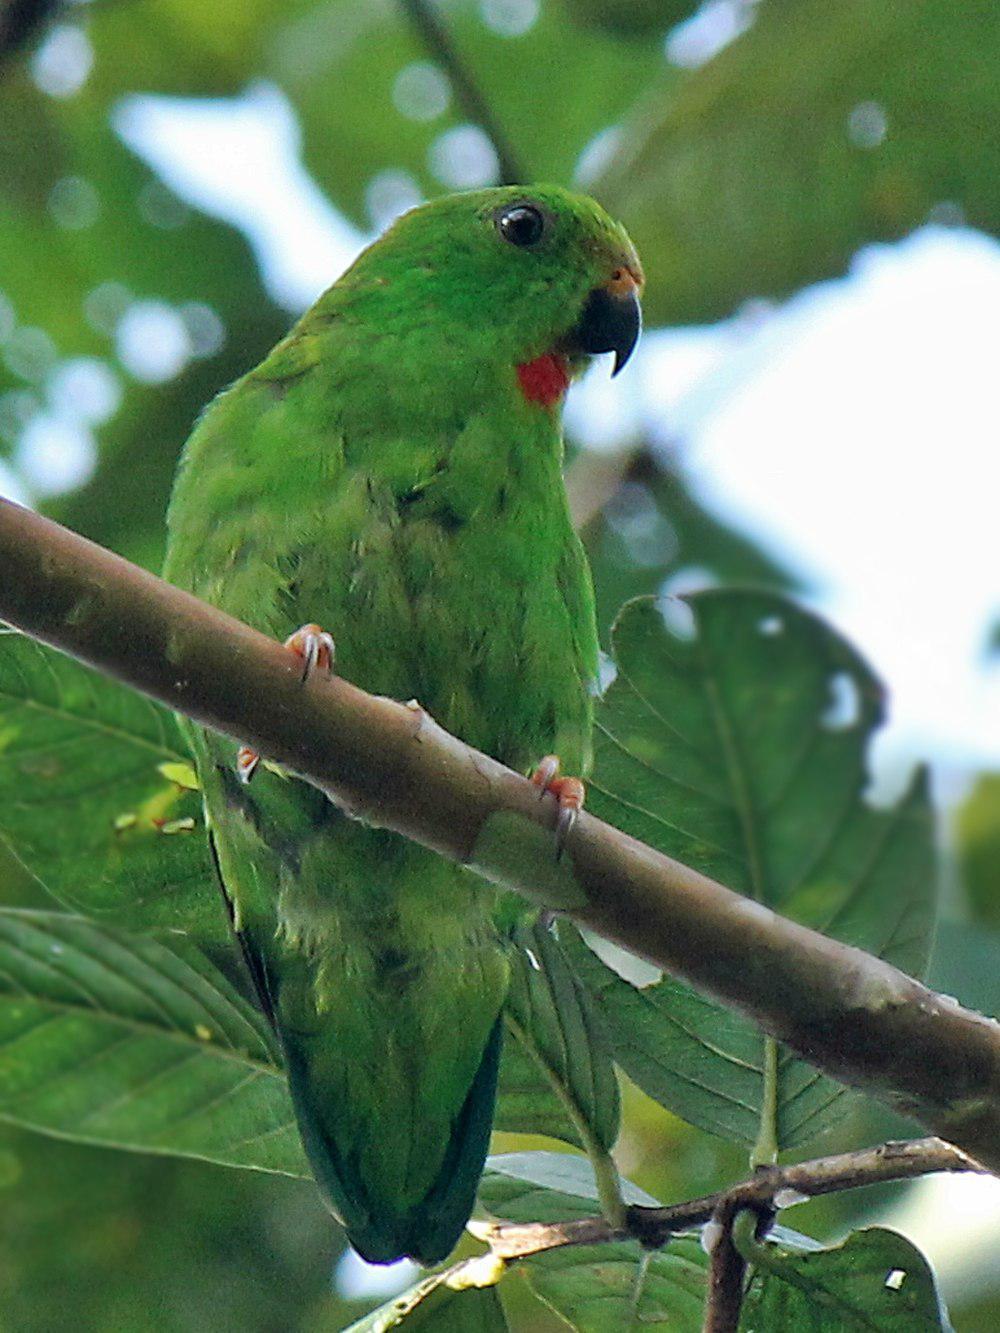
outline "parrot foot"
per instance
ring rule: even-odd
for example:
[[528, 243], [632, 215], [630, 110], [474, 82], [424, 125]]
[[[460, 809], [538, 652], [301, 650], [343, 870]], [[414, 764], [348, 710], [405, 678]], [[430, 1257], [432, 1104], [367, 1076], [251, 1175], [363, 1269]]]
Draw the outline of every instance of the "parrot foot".
[[556, 827], [556, 861], [561, 858], [568, 837], [584, 804], [585, 788], [581, 778], [560, 775], [560, 761], [557, 755], [547, 755], [540, 761], [531, 776], [531, 781], [540, 788], [542, 797], [548, 792], [555, 796], [558, 804], [558, 813]]
[[[302, 626], [285, 640], [284, 647], [303, 660], [302, 678], [303, 682], [318, 669], [325, 674], [332, 674], [335, 660], [335, 645], [332, 636], [312, 622]], [[241, 746], [237, 752], [236, 765], [237, 776], [243, 784], [249, 783], [260, 765], [261, 757], [251, 746]]]
[[304, 681], [317, 670], [321, 670], [328, 675], [332, 674], [335, 657], [335, 647], [333, 637], [312, 622], [302, 626], [285, 640], [284, 647], [303, 659], [302, 681]]

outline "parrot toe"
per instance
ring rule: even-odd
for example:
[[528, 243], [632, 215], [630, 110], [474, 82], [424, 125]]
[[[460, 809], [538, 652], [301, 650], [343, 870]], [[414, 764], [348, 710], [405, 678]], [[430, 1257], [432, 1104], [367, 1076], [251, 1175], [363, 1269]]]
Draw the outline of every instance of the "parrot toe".
[[[332, 674], [335, 660], [335, 645], [332, 636], [312, 622], [302, 626], [285, 640], [284, 647], [303, 660], [302, 678], [303, 682], [318, 669], [325, 674]], [[251, 747], [244, 745], [238, 749], [235, 768], [240, 781], [245, 784], [251, 781], [261, 762], [261, 755]]]
[[332, 674], [335, 658], [335, 647], [333, 637], [312, 622], [302, 626], [285, 640], [284, 646], [303, 659], [303, 681], [317, 670], [321, 670], [326, 674]]
[[556, 826], [556, 861], [560, 859], [565, 848], [567, 840], [585, 800], [585, 788], [582, 780], [576, 777], [560, 775], [560, 761], [557, 755], [547, 755], [540, 761], [531, 776], [532, 782], [541, 789], [541, 796], [550, 793], [555, 796], [558, 806]]

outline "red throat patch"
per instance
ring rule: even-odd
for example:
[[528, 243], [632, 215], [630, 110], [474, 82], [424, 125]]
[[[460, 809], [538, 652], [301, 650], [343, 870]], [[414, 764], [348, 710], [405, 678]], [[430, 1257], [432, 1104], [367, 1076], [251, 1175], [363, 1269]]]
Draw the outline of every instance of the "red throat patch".
[[547, 408], [553, 407], [565, 393], [570, 383], [565, 358], [555, 353], [547, 353], [529, 362], [518, 364], [516, 368], [522, 392], [527, 400]]

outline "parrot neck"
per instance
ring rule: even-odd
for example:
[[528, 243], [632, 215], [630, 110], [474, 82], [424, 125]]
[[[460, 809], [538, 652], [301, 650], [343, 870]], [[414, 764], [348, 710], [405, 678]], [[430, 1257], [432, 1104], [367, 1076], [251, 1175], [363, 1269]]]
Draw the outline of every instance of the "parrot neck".
[[518, 364], [516, 368], [519, 382], [526, 400], [551, 409], [559, 402], [567, 390], [570, 380], [566, 358], [558, 353], [547, 353], [528, 362]]

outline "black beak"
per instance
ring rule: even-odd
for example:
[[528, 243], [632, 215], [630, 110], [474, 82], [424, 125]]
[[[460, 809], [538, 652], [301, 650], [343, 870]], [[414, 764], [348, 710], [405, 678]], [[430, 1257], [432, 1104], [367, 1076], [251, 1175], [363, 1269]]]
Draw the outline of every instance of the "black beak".
[[579, 321], [570, 335], [571, 348], [590, 354], [615, 352], [615, 360], [612, 375], [617, 375], [627, 362], [638, 340], [641, 329], [641, 310], [637, 290], [633, 287], [620, 293], [601, 286], [590, 292]]

